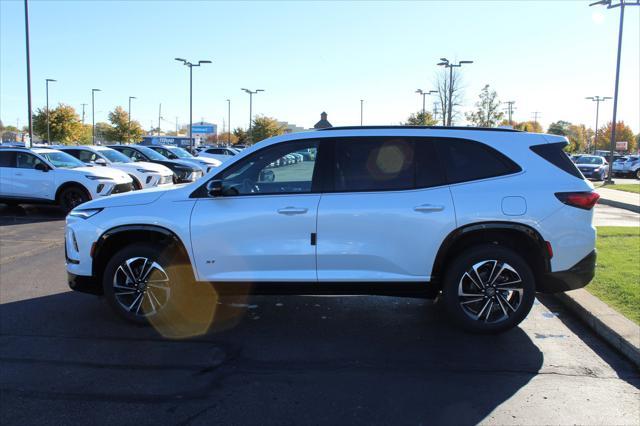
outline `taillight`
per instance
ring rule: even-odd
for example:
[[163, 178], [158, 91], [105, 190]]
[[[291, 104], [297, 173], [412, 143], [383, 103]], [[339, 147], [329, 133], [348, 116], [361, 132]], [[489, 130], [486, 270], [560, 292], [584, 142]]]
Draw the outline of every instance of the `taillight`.
[[574, 207], [583, 209], [588, 210], [592, 209], [597, 202], [600, 197], [597, 193], [593, 192], [563, 192], [559, 193], [555, 193], [555, 196], [563, 203]]

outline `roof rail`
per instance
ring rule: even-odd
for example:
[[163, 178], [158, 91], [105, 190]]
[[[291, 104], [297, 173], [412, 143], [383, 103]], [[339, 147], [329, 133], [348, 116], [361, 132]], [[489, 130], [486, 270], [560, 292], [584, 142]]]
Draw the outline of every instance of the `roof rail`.
[[482, 131], [505, 132], [523, 132], [520, 130], [505, 128], [497, 128], [475, 127], [453, 126], [431, 126], [411, 125], [407, 126], [403, 125], [374, 125], [372, 126], [343, 126], [319, 129], [317, 131], [351, 130], [364, 130], [387, 129], [423, 129], [446, 130], [463, 130]]

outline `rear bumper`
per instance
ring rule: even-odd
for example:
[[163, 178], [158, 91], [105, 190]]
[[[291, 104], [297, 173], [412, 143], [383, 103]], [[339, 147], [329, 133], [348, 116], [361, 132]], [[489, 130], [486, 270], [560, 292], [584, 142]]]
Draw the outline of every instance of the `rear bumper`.
[[67, 272], [68, 278], [68, 284], [71, 289], [75, 291], [97, 295], [102, 295], [103, 291], [102, 287], [96, 278], [92, 276], [88, 276], [78, 275]]
[[595, 249], [568, 270], [555, 272], [551, 272], [544, 274], [541, 281], [538, 285], [538, 291], [544, 293], [552, 293], [563, 292], [584, 287], [592, 280], [595, 274], [596, 260], [597, 255]]

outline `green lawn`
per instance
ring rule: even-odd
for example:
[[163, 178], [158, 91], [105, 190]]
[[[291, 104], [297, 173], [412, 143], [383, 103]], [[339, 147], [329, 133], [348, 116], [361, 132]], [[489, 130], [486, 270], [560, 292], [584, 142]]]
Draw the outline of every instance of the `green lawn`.
[[614, 184], [616, 185], [611, 185], [605, 186], [605, 188], [618, 190], [628, 192], [640, 194], [640, 185], [638, 184]]
[[640, 325], [640, 227], [598, 227], [597, 247], [598, 251], [596, 274], [595, 279], [585, 288], [590, 292], [633, 321]]

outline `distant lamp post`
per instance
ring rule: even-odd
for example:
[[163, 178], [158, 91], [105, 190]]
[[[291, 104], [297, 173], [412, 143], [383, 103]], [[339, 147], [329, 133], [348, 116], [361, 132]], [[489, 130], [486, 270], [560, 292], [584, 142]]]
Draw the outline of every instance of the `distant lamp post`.
[[51, 145], [50, 132], [50, 122], [49, 101], [49, 83], [51, 82], [55, 82], [58, 80], [52, 79], [46, 79], [46, 107], [47, 115], [46, 113], [47, 129], [47, 143]]
[[196, 63], [192, 63], [184, 59], [180, 58], [173, 58], [177, 61], [182, 62], [185, 66], [189, 67], [190, 82], [189, 89], [189, 105], [190, 110], [189, 115], [189, 135], [191, 152], [195, 152], [193, 139], [192, 134], [192, 103], [193, 95], [192, 86], [193, 88], [192, 79], [192, 71], [193, 67], [197, 67], [203, 64], [209, 64], [212, 62], [209, 60], [200, 60]]
[[426, 105], [425, 100], [427, 95], [432, 95], [430, 94], [438, 93], [438, 91], [436, 90], [425, 91], [421, 89], [417, 89], [416, 92], [422, 96], [422, 124], [426, 126]]
[[364, 101], [362, 98], [360, 101], [360, 126], [363, 126], [363, 105]]
[[[250, 95], [250, 110], [249, 119], [250, 117], [249, 124], [249, 133], [251, 132], [252, 128], [252, 100], [253, 95], [264, 91], [264, 89], [257, 89], [254, 91], [244, 88], [240, 89], [242, 90]], [[251, 137], [251, 135], [248, 136]]]
[[92, 144], [95, 145], [95, 92], [99, 92], [102, 90], [100, 89], [92, 89]]
[[228, 145], [231, 145], [231, 125], [230, 118], [231, 112], [230, 99], [226, 99], [226, 100], [228, 104], [228, 109], [227, 126], [228, 134], [227, 141]]
[[31, 88], [30, 45], [29, 22], [28, 1], [24, 0], [25, 27], [26, 67], [27, 93], [28, 115], [28, 126], [29, 140], [27, 144], [25, 140], [25, 147], [31, 147], [33, 142], [33, 121], [31, 97]]
[[[600, 102], [604, 102], [606, 100], [613, 99], [610, 97], [592, 96], [594, 97], [586, 97], [585, 99], [591, 100], [596, 103], [596, 115], [595, 130], [593, 142], [594, 148], [595, 149], [597, 138], [598, 127], [599, 121], [599, 106]], [[591, 152], [591, 147], [588, 147], [587, 152]]]
[[128, 124], [129, 128], [131, 124], [131, 103], [132, 99], [138, 99], [134, 96], [129, 96], [128, 101]]
[[449, 93], [448, 100], [447, 121], [447, 126], [451, 126], [452, 120], [452, 106], [453, 102], [452, 98], [453, 94], [453, 88], [452, 84], [453, 76], [453, 68], [460, 67], [464, 64], [472, 64], [474, 61], [459, 61], [458, 64], [451, 63], [447, 58], [440, 58], [441, 62], [436, 65], [440, 66], [444, 66], [445, 68], [449, 68]]
[[613, 4], [612, 0], [600, 0], [589, 5], [589, 6], [602, 5], [606, 6], [609, 9], [620, 7], [620, 19], [618, 39], [617, 58], [615, 81], [613, 112], [611, 138], [609, 158], [609, 171], [607, 179], [607, 184], [612, 184], [612, 170], [616, 140], [617, 114], [618, 93], [621, 56], [622, 40], [624, 17], [624, 12], [625, 6], [640, 6], [640, 0], [618, 0], [618, 3]]

